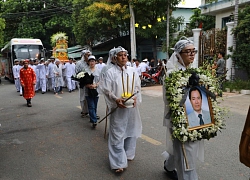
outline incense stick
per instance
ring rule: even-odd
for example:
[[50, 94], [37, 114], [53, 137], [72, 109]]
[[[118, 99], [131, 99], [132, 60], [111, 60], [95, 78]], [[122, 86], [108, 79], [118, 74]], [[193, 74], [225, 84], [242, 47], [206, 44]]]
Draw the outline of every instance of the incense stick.
[[127, 96], [128, 94], [129, 82], [129, 77], [127, 73]]
[[123, 72], [123, 70], [121, 74], [122, 76], [122, 82], [123, 92], [123, 96], [125, 96], [125, 92], [124, 83]]
[[134, 88], [134, 82], [135, 72], [133, 72], [132, 87], [131, 94], [133, 94]]

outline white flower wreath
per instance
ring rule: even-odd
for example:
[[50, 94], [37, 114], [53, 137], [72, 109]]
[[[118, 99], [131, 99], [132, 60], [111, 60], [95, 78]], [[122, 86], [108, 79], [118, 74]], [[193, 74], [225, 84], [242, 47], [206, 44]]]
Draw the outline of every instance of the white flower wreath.
[[187, 118], [184, 107], [179, 105], [182, 98], [184, 94], [184, 88], [188, 86], [189, 79], [193, 72], [199, 75], [199, 85], [205, 86], [209, 91], [213, 93], [218, 92], [218, 82], [216, 78], [212, 76], [209, 70], [205, 70], [201, 68], [191, 68], [184, 71], [175, 71], [170, 74], [170, 77], [165, 78], [166, 90], [166, 97], [169, 103], [169, 107], [171, 112], [171, 116], [173, 127], [172, 126], [173, 131], [172, 136], [178, 139], [182, 142], [190, 141], [194, 141], [204, 139], [209, 139], [216, 136], [219, 129], [219, 131], [225, 127], [223, 114], [226, 112], [223, 108], [219, 107], [217, 101], [211, 98], [212, 107], [212, 111], [214, 119], [214, 123], [211, 124], [211, 126], [193, 130], [188, 130]]

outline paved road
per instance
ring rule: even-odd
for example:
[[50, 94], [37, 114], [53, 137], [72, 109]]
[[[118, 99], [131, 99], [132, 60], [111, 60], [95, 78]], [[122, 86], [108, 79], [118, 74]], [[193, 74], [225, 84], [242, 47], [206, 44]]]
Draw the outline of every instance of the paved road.
[[[68, 180], [80, 180], [84, 179], [91, 180], [109, 180], [113, 179], [136, 180], [169, 180], [163, 170], [163, 159], [160, 154], [165, 150], [165, 129], [162, 125], [163, 105], [161, 90], [161, 86], [147, 87], [143, 88], [143, 103], [140, 108], [141, 115], [143, 123], [143, 133], [142, 137], [138, 139], [136, 157], [134, 161], [129, 162], [129, 166], [124, 173], [120, 176], [115, 175], [109, 168], [107, 143], [107, 139], [103, 139], [105, 122], [98, 124], [97, 130], [92, 130], [88, 119], [81, 118], [78, 100], [78, 92], [70, 93], [66, 92], [62, 95], [56, 96], [51, 93], [42, 94], [38, 93], [32, 101], [33, 107], [29, 108], [25, 106], [25, 100], [21, 97], [15, 91], [14, 85], [2, 80], [2, 85], [0, 85], [0, 121], [1, 125], [0, 132], [0, 179], [3, 180]], [[198, 162], [197, 171], [201, 180], [246, 180], [249, 176], [249, 169], [239, 162], [238, 148], [240, 136], [242, 131], [250, 100], [250, 96], [246, 95], [232, 94], [225, 94], [224, 98], [219, 100], [222, 106], [231, 110], [226, 119], [227, 128], [215, 138], [205, 142], [205, 163]], [[98, 114], [103, 118], [105, 114], [105, 103], [101, 95], [98, 107]]]

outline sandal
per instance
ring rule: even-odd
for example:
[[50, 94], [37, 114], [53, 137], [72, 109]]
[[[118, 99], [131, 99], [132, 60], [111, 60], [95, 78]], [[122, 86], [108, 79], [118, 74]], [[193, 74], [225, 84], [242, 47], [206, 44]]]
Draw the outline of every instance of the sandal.
[[125, 170], [123, 168], [119, 168], [114, 170], [116, 171], [114, 172], [119, 173], [121, 173]]

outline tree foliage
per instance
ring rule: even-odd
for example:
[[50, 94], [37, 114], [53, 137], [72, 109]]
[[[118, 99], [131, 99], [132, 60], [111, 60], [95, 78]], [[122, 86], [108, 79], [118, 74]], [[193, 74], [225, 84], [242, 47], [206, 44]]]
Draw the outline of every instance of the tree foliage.
[[201, 14], [201, 10], [197, 8], [193, 10], [193, 14], [190, 18], [190, 21], [188, 29], [185, 31], [199, 27], [203, 27], [202, 28], [204, 31], [209, 30], [213, 28], [215, 28], [215, 16], [207, 15], [205, 15]]
[[5, 23], [4, 19], [0, 18], [0, 47], [4, 46], [4, 38], [3, 40], [4, 35]]
[[[102, 1], [104, 2], [94, 2], [91, 4], [80, 10], [80, 12], [75, 11], [73, 16], [78, 16], [75, 23], [74, 31], [78, 40], [78, 43], [85, 44], [92, 46], [97, 42], [100, 42], [119, 37], [125, 34], [128, 34], [129, 28], [129, 18], [130, 18], [128, 9], [128, 5], [120, 3], [113, 3]], [[77, 4], [80, 3], [76, 1]]]
[[0, 7], [1, 17], [5, 19], [6, 25], [3, 38], [4, 37], [3, 41], [6, 43], [12, 38], [38, 38], [42, 40], [45, 47], [50, 48], [50, 36], [62, 30], [69, 35], [69, 42], [74, 43], [74, 36], [72, 32], [72, 27], [73, 27], [71, 15], [72, 9], [72, 1], [64, 0], [52, 1], [54, 0], [48, 0], [44, 1], [36, 0], [29, 1], [25, 0], [15, 1], [17, 0], [7, 0], [9, 1], [2, 2]]
[[249, 40], [250, 42], [250, 32], [249, 28], [250, 24], [250, 6], [246, 6], [245, 8], [240, 11], [239, 12], [238, 19], [238, 23], [237, 27], [234, 28], [233, 33], [235, 35], [236, 39], [236, 49], [233, 51], [232, 58], [235, 63], [235, 65], [244, 70], [247, 72], [249, 79], [250, 77], [250, 58], [249, 53], [250, 45]]

